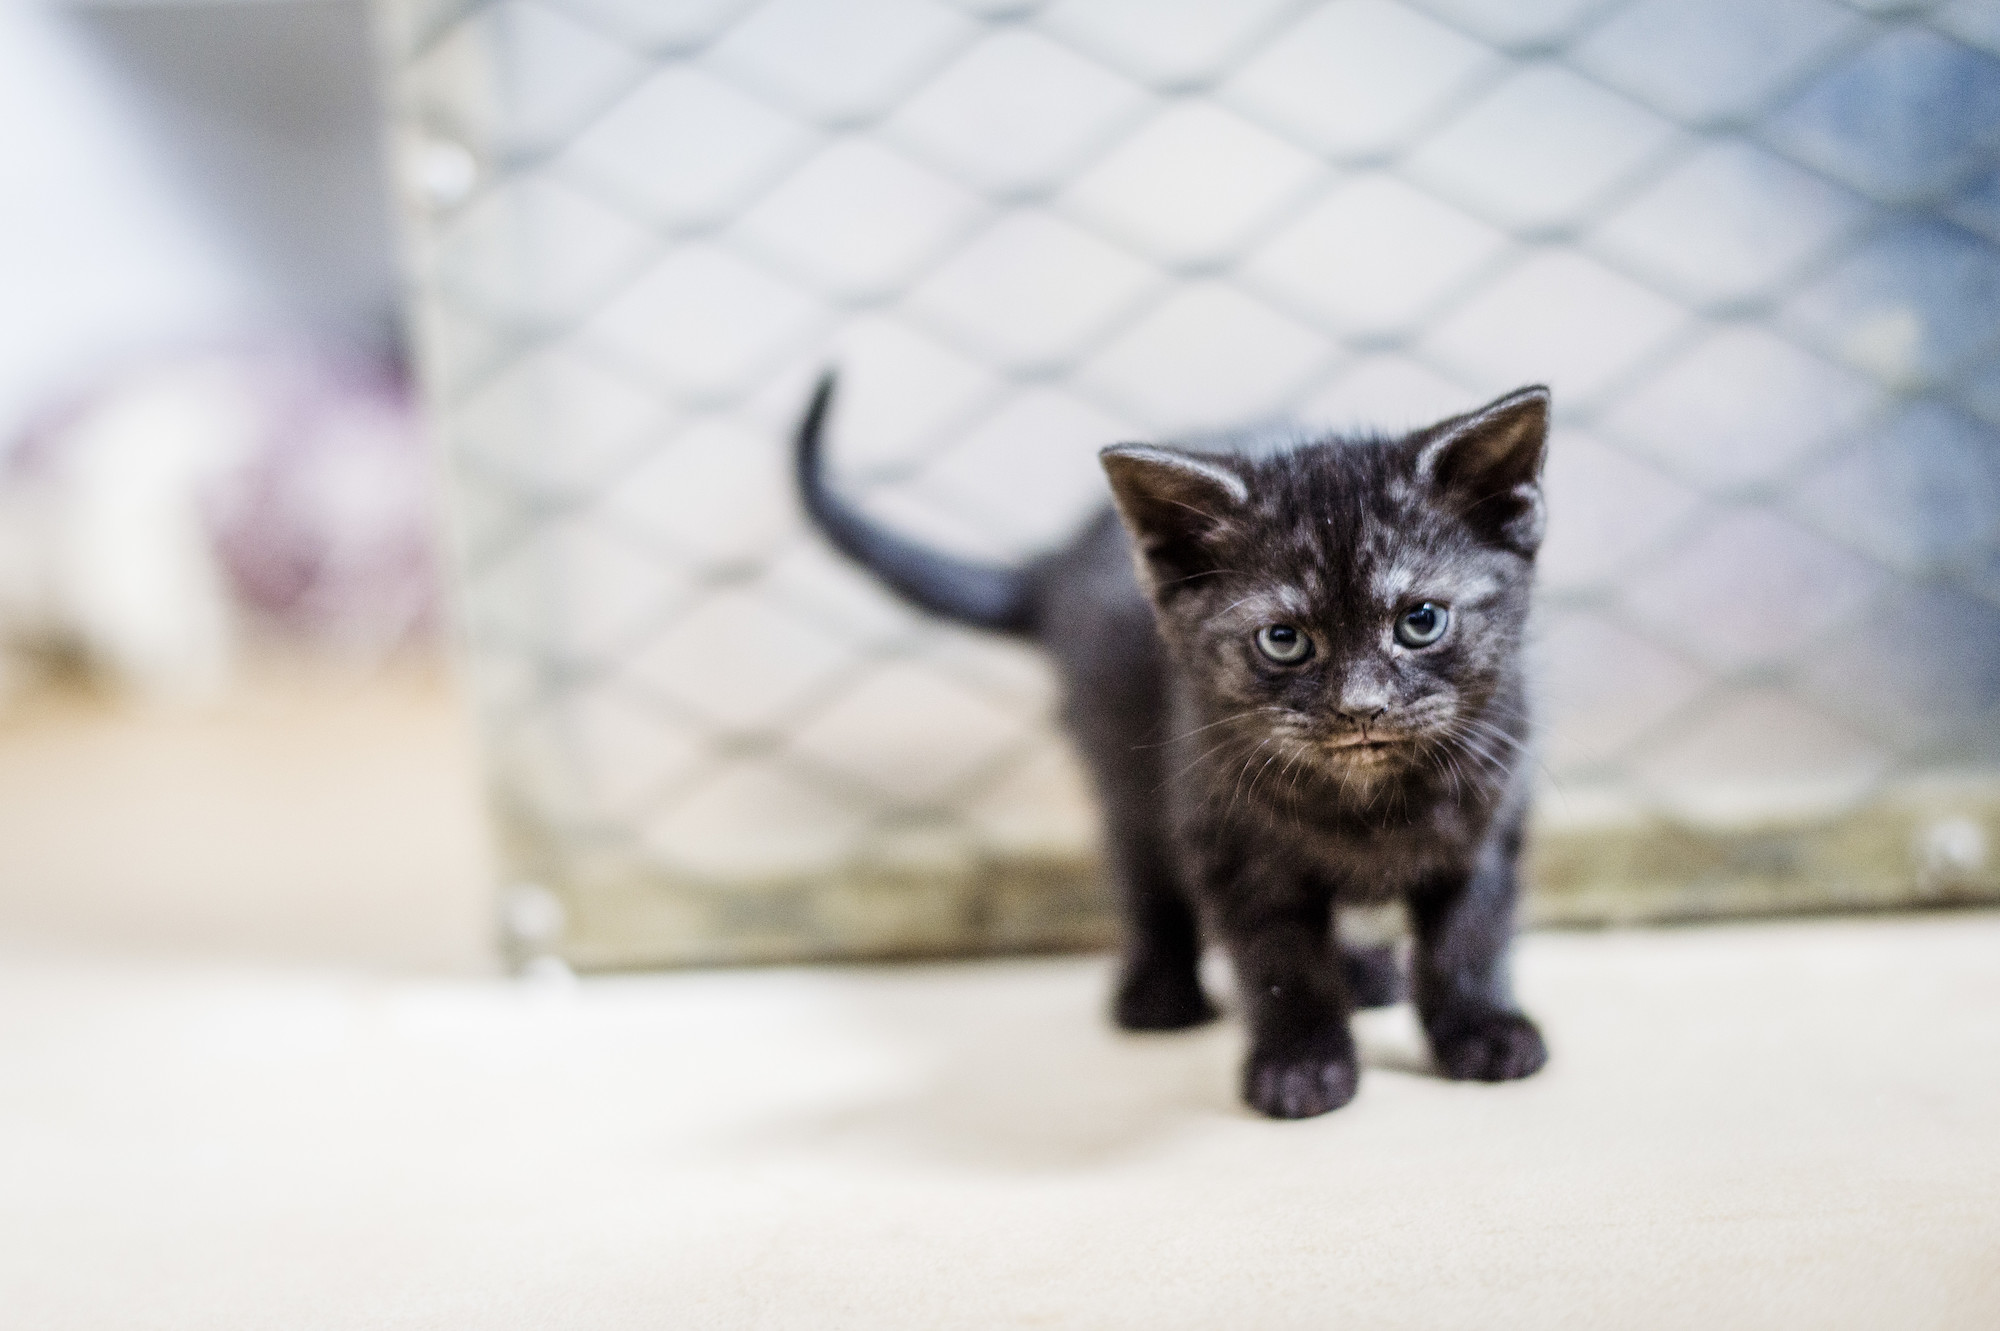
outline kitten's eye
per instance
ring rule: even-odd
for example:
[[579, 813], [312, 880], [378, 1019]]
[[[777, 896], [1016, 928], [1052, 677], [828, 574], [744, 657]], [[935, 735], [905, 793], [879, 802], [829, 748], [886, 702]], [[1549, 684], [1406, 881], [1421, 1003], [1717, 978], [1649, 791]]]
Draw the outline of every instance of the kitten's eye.
[[1268, 625], [1258, 630], [1255, 636], [1256, 645], [1264, 656], [1275, 663], [1283, 665], [1296, 665], [1311, 656], [1313, 649], [1312, 640], [1292, 625]]
[[1443, 636], [1449, 621], [1449, 610], [1440, 604], [1426, 601], [1403, 612], [1396, 623], [1394, 632], [1397, 642], [1412, 649], [1426, 647], [1436, 642]]

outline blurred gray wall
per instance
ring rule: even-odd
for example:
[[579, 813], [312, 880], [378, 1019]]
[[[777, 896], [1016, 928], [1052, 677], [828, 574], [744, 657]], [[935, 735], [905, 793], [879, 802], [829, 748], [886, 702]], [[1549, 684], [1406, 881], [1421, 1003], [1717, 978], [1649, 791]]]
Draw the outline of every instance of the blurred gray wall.
[[10, 435], [26, 413], [126, 358], [216, 339], [278, 336], [393, 349], [397, 342], [394, 273], [366, 7], [357, 0], [297, 0], [261, 3], [56, 3], [51, 0], [5, 0], [0, 5], [0, 177], [7, 181], [0, 236], [0, 440]]

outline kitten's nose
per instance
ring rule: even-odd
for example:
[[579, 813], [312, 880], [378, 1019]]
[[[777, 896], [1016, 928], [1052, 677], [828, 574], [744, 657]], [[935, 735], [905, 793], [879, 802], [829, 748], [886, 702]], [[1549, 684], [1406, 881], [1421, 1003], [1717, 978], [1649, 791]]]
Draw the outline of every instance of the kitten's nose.
[[1336, 714], [1349, 721], [1365, 725], [1386, 711], [1390, 700], [1387, 689], [1375, 680], [1350, 680], [1343, 685], [1334, 708]]

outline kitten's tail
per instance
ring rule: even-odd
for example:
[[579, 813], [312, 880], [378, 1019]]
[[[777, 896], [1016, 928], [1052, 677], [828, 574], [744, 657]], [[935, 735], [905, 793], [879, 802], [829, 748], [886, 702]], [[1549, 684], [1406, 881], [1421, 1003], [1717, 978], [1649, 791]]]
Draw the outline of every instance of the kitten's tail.
[[929, 549], [874, 524], [827, 488], [822, 465], [822, 429], [835, 389], [836, 375], [830, 370], [820, 381], [796, 435], [795, 455], [797, 482], [805, 510], [834, 545], [914, 605], [946, 618], [989, 630], [1025, 635], [1033, 626], [1032, 586], [1025, 570], [972, 562]]

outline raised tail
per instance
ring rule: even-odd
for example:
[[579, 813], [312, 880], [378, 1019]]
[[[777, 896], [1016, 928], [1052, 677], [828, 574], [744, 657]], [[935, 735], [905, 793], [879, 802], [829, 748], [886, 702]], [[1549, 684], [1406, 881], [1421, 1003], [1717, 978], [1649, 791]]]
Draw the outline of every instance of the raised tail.
[[820, 381], [796, 435], [795, 456], [797, 484], [806, 511], [834, 545], [914, 605], [951, 620], [994, 631], [1025, 635], [1033, 625], [1030, 585], [1025, 570], [967, 561], [929, 549], [874, 524], [828, 489], [822, 467], [822, 429], [835, 391], [836, 376], [830, 370]]

